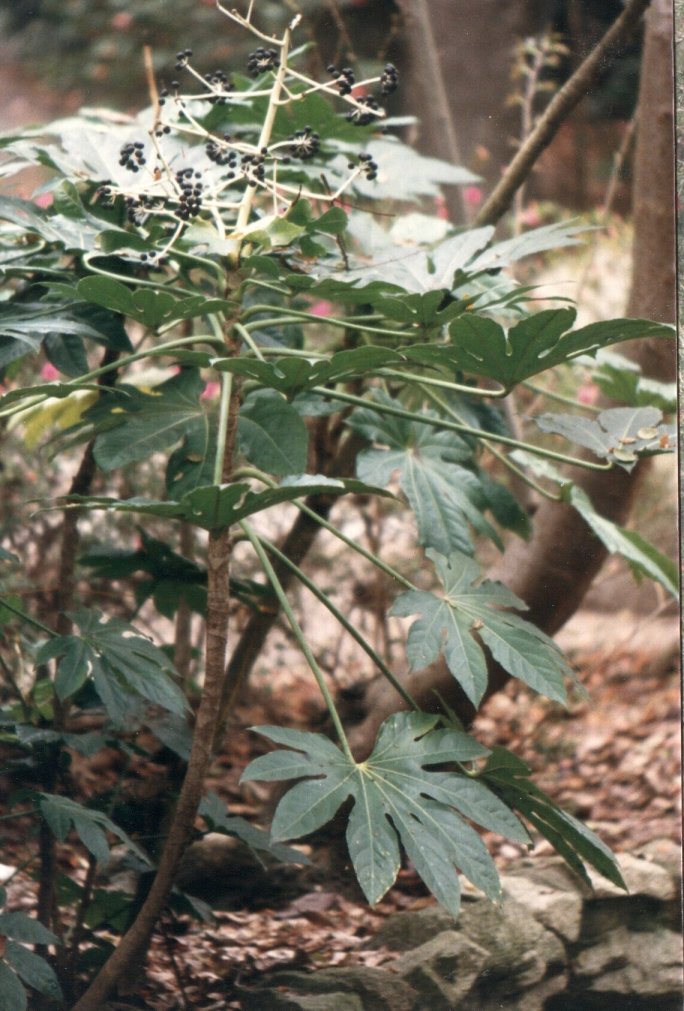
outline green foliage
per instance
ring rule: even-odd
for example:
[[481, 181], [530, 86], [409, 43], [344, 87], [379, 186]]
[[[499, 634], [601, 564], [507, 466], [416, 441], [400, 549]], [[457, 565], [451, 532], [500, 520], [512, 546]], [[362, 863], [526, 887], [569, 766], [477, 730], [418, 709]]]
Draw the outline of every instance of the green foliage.
[[488, 680], [487, 661], [482, 646], [473, 635], [474, 632], [503, 668], [535, 690], [559, 702], [567, 702], [563, 678], [572, 676], [571, 669], [551, 639], [530, 623], [523, 620], [515, 611], [526, 610], [526, 605], [503, 585], [486, 581], [477, 586], [472, 585], [480, 576], [479, 566], [460, 552], [452, 552], [448, 559], [429, 549], [426, 553], [434, 563], [444, 590], [443, 598], [421, 590], [413, 590], [398, 597], [390, 612], [398, 617], [419, 613], [423, 616], [412, 625], [407, 639], [407, 656], [413, 670], [429, 666], [443, 652], [448, 667], [474, 705], [478, 705], [486, 690]]
[[[62, 999], [62, 993], [53, 969], [45, 959], [27, 948], [25, 944], [51, 945], [59, 943], [57, 937], [39, 922], [20, 912], [0, 912], [0, 935], [4, 940], [3, 954], [0, 958], [0, 1010], [5, 1011], [23, 1011], [27, 1006], [27, 996], [22, 982], [41, 994], [58, 1001]], [[6, 900], [6, 890], [0, 886], [0, 907], [4, 907]]]
[[[0, 200], [0, 261], [8, 274], [0, 307], [0, 416], [25, 455], [41, 443], [43, 467], [75, 474], [69, 490], [38, 475], [40, 505], [60, 512], [65, 581], [52, 604], [27, 605], [18, 592], [23, 549], [3, 550], [1, 622], [13, 645], [2, 657], [17, 689], [2, 716], [3, 737], [29, 785], [18, 798], [59, 841], [76, 838], [95, 862], [106, 862], [112, 837], [124, 844], [139, 873], [151, 864], [102, 797], [78, 803], [68, 773], [72, 752], [88, 757], [113, 744], [129, 758], [141, 749], [131, 736], [145, 725], [182, 763], [207, 750], [192, 747], [188, 693], [224, 681], [223, 659], [216, 660], [216, 623], [229, 621], [233, 655], [256, 654], [264, 643], [237, 638], [243, 624], [225, 603], [228, 597], [267, 616], [282, 612], [319, 686], [340, 742], [282, 727], [256, 728], [284, 748], [251, 761], [242, 778], [301, 780], [279, 802], [270, 835], [232, 814], [210, 793], [198, 808], [207, 829], [235, 836], [268, 859], [303, 862], [283, 841], [310, 835], [350, 804], [346, 843], [368, 901], [377, 902], [392, 884], [405, 854], [444, 907], [458, 914], [461, 872], [495, 901], [501, 897], [497, 873], [475, 825], [527, 844], [531, 838], [521, 818], [584, 876], [586, 863], [621, 884], [615, 860], [603, 844], [534, 786], [524, 763], [499, 749], [491, 753], [448, 719], [420, 712], [383, 658], [299, 564], [268, 539], [262, 513], [284, 506], [298, 510], [402, 586], [389, 614], [415, 616], [404, 645], [411, 669], [420, 670], [441, 656], [473, 706], [485, 696], [491, 659], [532, 689], [564, 704], [571, 669], [552, 641], [519, 614], [525, 606], [510, 590], [483, 577], [477, 554], [484, 538], [503, 550], [505, 529], [528, 537], [531, 521], [509, 486], [508, 474], [574, 506], [609, 550], [623, 553], [635, 570], [676, 591], [674, 567], [639, 535], [608, 522], [550, 460], [608, 470], [672, 448], [670, 427], [661, 420], [671, 393], [631, 379], [602, 350], [635, 337], [672, 338], [671, 328], [641, 320], [602, 321], [574, 330], [575, 309], [565, 306], [533, 310], [533, 293], [505, 271], [521, 258], [578, 242], [581, 224], [554, 225], [498, 241], [492, 227], [457, 229], [426, 212], [440, 185], [473, 181], [466, 170], [422, 157], [381, 129], [386, 116], [379, 100], [347, 94], [337, 78], [314, 83], [289, 50], [289, 28], [278, 43], [280, 64], [249, 77], [207, 78], [179, 60], [184, 82], [159, 107], [128, 118], [95, 110], [2, 140], [7, 178], [30, 164], [50, 169], [48, 208], [14, 198]], [[287, 577], [310, 589], [414, 710], [387, 719], [366, 762], [355, 761], [327, 681], [289, 601]], [[499, 402], [526, 380], [580, 361], [629, 403], [591, 417], [545, 413], [514, 436]], [[353, 537], [330, 507], [337, 498], [382, 495], [416, 532], [442, 588], [434, 592], [430, 567], [411, 580]], [[25, 918], [5, 922], [17, 932], [0, 967], [0, 999], [26, 1006], [21, 979], [52, 996], [48, 965], [22, 947]], [[121, 931], [129, 911], [120, 896], [73, 885], [60, 893], [83, 914], [96, 960], [105, 956], [112, 939], [96, 935], [101, 925]], [[214, 620], [203, 663], [196, 660], [187, 626], [190, 610]], [[173, 636], [154, 624], [158, 645], [139, 631], [136, 614], [150, 600], [174, 626]], [[551, 434], [592, 450], [600, 464], [548, 449]], [[102, 715], [102, 732], [70, 732], [66, 720]], [[111, 583], [132, 581], [135, 605]], [[253, 30], [236, 12], [223, 11], [231, 24]], [[182, 678], [168, 657], [186, 654]], [[386, 214], [388, 201], [400, 201], [397, 220]], [[76, 551], [74, 527], [88, 543]]]

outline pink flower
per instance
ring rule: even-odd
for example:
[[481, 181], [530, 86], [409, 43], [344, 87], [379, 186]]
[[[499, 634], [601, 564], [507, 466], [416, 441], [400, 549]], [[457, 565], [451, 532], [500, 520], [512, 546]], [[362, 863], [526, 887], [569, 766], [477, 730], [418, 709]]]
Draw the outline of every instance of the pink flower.
[[111, 20], [111, 25], [113, 29], [124, 32], [129, 30], [133, 23], [134, 19], [132, 13], [122, 11], [115, 13]]
[[583, 384], [578, 388], [577, 395], [578, 401], [583, 404], [592, 405], [597, 401], [600, 392], [598, 387], [594, 383], [588, 382]]
[[39, 207], [44, 208], [48, 208], [53, 204], [54, 200], [53, 194], [48, 192], [39, 194], [34, 200], [34, 203]]
[[438, 195], [434, 199], [436, 216], [442, 220], [449, 220], [449, 214], [445, 199], [442, 195]]
[[59, 371], [51, 363], [47, 362], [42, 367], [40, 375], [43, 380], [47, 382], [53, 381], [59, 378]]
[[203, 391], [200, 397], [203, 401], [216, 399], [220, 393], [220, 383], [214, 380], [211, 380], [206, 383]]
[[322, 317], [328, 317], [333, 315], [333, 306], [331, 302], [326, 300], [321, 299], [313, 303], [310, 307], [311, 314]]
[[483, 193], [480, 187], [476, 186], [469, 186], [465, 188], [463, 196], [466, 205], [470, 207], [477, 207], [482, 201], [483, 197]]

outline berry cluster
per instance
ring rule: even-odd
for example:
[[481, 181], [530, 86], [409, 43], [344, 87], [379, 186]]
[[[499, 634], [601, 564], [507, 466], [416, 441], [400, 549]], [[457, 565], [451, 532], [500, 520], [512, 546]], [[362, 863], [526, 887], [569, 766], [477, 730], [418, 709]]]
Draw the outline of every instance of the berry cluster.
[[[231, 169], [235, 168], [237, 164], [237, 154], [232, 150], [224, 146], [216, 139], [212, 138], [205, 144], [205, 152], [208, 159], [212, 162], [221, 167], [226, 166]], [[231, 140], [230, 135], [226, 134], [223, 139], [227, 144]], [[235, 173], [231, 173], [227, 178], [233, 178]]]
[[241, 169], [247, 183], [251, 187], [255, 187], [265, 179], [265, 156], [268, 150], [263, 148], [261, 154], [244, 154], [241, 160]]
[[327, 70], [335, 80], [340, 96], [351, 95], [355, 82], [355, 76], [352, 68], [348, 67], [338, 70], [335, 65], [330, 64], [327, 68]]
[[119, 161], [119, 165], [133, 172], [138, 172], [140, 168], [146, 164], [146, 160], [144, 154], [144, 142], [139, 141], [135, 141], [124, 144], [120, 150]]
[[[362, 169], [363, 173], [369, 181], [377, 179], [378, 166], [369, 153], [360, 153], [358, 156], [358, 162]], [[357, 167], [354, 162], [348, 162], [348, 169], [353, 169]]]
[[176, 217], [181, 221], [186, 222], [199, 214], [202, 208], [203, 185], [201, 181], [202, 176], [200, 172], [195, 171], [191, 168], [186, 168], [178, 171], [175, 176], [176, 182], [180, 191], [179, 206], [175, 212]]
[[279, 65], [278, 51], [259, 47], [248, 56], [247, 71], [250, 76], [256, 77], [265, 72], [271, 70], [275, 70]]
[[306, 126], [290, 136], [290, 144], [288, 150], [291, 156], [303, 160], [311, 158], [318, 152], [320, 145], [320, 135], [309, 126]]
[[350, 109], [346, 116], [347, 120], [354, 125], [359, 126], [365, 126], [374, 122], [377, 118], [380, 108], [378, 102], [371, 96], [364, 96], [358, 99], [358, 104]]
[[397, 68], [391, 63], [387, 63], [380, 78], [381, 92], [383, 96], [389, 95], [397, 90], [399, 82], [399, 74]]
[[176, 53], [176, 60], [175, 69], [180, 70], [186, 67], [192, 54], [192, 49], [187, 48]]
[[228, 101], [227, 95], [233, 88], [233, 82], [223, 70], [218, 69], [204, 75], [204, 79], [212, 90], [212, 94], [206, 97], [211, 104], [226, 104]]

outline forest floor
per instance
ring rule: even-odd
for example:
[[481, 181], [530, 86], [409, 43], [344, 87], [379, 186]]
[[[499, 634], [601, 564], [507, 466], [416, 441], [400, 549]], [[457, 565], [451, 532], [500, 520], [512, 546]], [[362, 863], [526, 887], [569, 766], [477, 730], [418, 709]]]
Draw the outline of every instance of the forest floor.
[[[586, 822], [616, 851], [637, 849], [654, 840], [680, 841], [680, 678], [677, 670], [677, 617], [581, 611], [560, 635], [589, 697], [575, 699], [566, 710], [513, 683], [486, 705], [473, 730], [483, 743], [508, 747], [530, 764], [538, 783], [554, 800]], [[117, 1007], [175, 1011], [241, 1008], [240, 990], [282, 968], [312, 969], [325, 966], [381, 965], [392, 957], [387, 950], [369, 950], [364, 946], [385, 918], [398, 910], [417, 909], [434, 902], [410, 867], [402, 869], [397, 884], [374, 909], [368, 908], [354, 884], [352, 873], [337, 862], [331, 869], [329, 849], [309, 848], [313, 867], [264, 870], [245, 863], [211, 867], [192, 874], [201, 880], [196, 890], [217, 907], [209, 924], [183, 914], [168, 913], [154, 938], [146, 979], [133, 982]], [[237, 785], [243, 767], [262, 747], [249, 731], [231, 731], [215, 762], [208, 786], [228, 802], [231, 813], [259, 820], [267, 795], [260, 784]], [[310, 717], [311, 698], [306, 676], [292, 673], [280, 691], [248, 701], [240, 714], [240, 725], [277, 721], [287, 711], [288, 721]], [[85, 793], [101, 791], [119, 772], [104, 758], [78, 770]], [[27, 871], [18, 873], [7, 883], [12, 907], [35, 909], [35, 885]], [[26, 860], [26, 840], [19, 823], [7, 824], [3, 860], [15, 868]], [[524, 850], [489, 834], [485, 838], [501, 870], [514, 866]], [[66, 845], [59, 848], [60, 866], [79, 877], [86, 871], [82, 850]], [[151, 789], [163, 770], [152, 762], [139, 762], [135, 776], [139, 789]], [[552, 852], [543, 840], [533, 849], [533, 855]], [[245, 857], [222, 852], [221, 861]]]

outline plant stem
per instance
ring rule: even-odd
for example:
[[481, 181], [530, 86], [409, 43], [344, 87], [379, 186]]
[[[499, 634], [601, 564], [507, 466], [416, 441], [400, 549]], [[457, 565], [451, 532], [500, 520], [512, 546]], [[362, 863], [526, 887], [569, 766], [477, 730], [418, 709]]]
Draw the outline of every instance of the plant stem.
[[258, 537], [246, 521], [242, 521], [240, 525], [252, 544], [257, 555], [279, 601], [282, 609], [289, 622], [299, 646], [315, 678], [324, 700], [344, 752], [350, 762], [355, 762], [338, 712], [331, 693], [326, 683], [325, 678], [313, 654], [290, 605], [284, 590]]
[[363, 407], [381, 414], [387, 414], [432, 427], [451, 430], [471, 435], [485, 442], [493, 442], [523, 449], [533, 454], [578, 466], [588, 470], [606, 471], [612, 469], [612, 464], [598, 464], [503, 436], [486, 432], [480, 429], [456, 422], [432, 418], [389, 405], [370, 402], [364, 398], [338, 391], [330, 391], [323, 387], [312, 387], [311, 392], [330, 398]]
[[[205, 678], [195, 723], [191, 752], [175, 811], [153, 883], [136, 919], [72, 1011], [99, 1011], [118, 983], [148, 948], [152, 933], [171, 891], [178, 865], [190, 841], [207, 771], [212, 757], [223, 684], [227, 647], [227, 633], [229, 606], [229, 576], [233, 542], [228, 529], [210, 532], [207, 551], [207, 605], [205, 651]], [[221, 480], [228, 481], [232, 469], [239, 404], [239, 383], [233, 382], [226, 421], [227, 425]], [[229, 353], [239, 354], [240, 339], [226, 326], [226, 345]]]
[[410, 707], [417, 710], [419, 708], [411, 696], [401, 684], [375, 650], [335, 605], [327, 594], [296, 565], [287, 558], [275, 545], [261, 535], [260, 540], [264, 547], [293, 572], [303, 585], [307, 587], [314, 596], [321, 601], [334, 617], [362, 648], [398, 693]]

